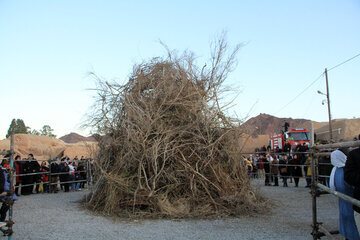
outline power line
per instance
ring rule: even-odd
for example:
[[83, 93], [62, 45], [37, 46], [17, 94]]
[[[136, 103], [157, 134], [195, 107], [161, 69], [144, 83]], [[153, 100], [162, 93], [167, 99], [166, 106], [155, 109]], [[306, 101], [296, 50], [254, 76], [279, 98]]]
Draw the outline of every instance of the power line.
[[[300, 96], [315, 83], [324, 75], [324, 72], [318, 77], [309, 85], [301, 92], [286, 104], [276, 112], [275, 111], [274, 115], [278, 113], [293, 102]], [[338, 67], [339, 67], [344, 64], [360, 56], [360, 53], [356, 55], [334, 66], [327, 70], [328, 72]]]
[[360, 56], [360, 53], [344, 61], [329, 69], [328, 68], [328, 72], [346, 63]]
[[289, 105], [293, 102], [307, 90], [321, 78], [324, 74], [324, 71], [322, 74], [318, 76], [315, 80], [302, 91], [286, 104], [276, 112], [275, 111], [274, 115], [278, 113], [283, 110], [283, 109]]
[[[309, 110], [313, 103], [313, 101], [315, 97], [316, 96], [318, 95], [314, 94], [313, 94], [311, 99], [310, 100], [305, 112], [304, 113], [302, 118], [305, 118], [307, 115]], [[317, 88], [319, 88], [321, 83], [320, 81], [317, 85]]]

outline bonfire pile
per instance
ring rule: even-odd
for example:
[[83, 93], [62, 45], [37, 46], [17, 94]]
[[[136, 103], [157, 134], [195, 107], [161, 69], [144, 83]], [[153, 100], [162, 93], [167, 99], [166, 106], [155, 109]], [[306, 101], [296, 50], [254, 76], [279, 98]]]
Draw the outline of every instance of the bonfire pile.
[[221, 91], [221, 85], [231, 70], [238, 47], [231, 53], [227, 54], [226, 42], [221, 38], [216, 44], [212, 55], [210, 67], [197, 68], [192, 54], [186, 53], [180, 56], [171, 53], [165, 58], [155, 58], [147, 62], [135, 66], [128, 83], [121, 85], [99, 80], [98, 96], [99, 96], [91, 122], [104, 137], [99, 142], [99, 153], [96, 163], [96, 184], [92, 193], [87, 199], [87, 206], [91, 209], [105, 214], [135, 217], [185, 217], [232, 216], [260, 210], [262, 202], [259, 196], [253, 192], [240, 151], [239, 141], [240, 131], [224, 116], [217, 97]]

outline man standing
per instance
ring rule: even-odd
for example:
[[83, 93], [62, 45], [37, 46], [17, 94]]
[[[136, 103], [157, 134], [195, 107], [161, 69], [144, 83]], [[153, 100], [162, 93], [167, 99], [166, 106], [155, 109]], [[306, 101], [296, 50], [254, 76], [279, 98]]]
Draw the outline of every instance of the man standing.
[[270, 165], [269, 165], [270, 163], [268, 159], [266, 158], [265, 154], [261, 156], [262, 161], [264, 165], [265, 175], [265, 186], [270, 186]]
[[[346, 182], [354, 187], [353, 197], [359, 200], [360, 200], [360, 147], [349, 152], [347, 161], [346, 162], [344, 169], [344, 179]], [[353, 206], [354, 210], [360, 213], [360, 208], [356, 206]]]
[[34, 157], [32, 153], [31, 152], [28, 156], [27, 162], [25, 163], [24, 168], [24, 173], [29, 174], [33, 174], [35, 175], [31, 175], [25, 176], [23, 185], [29, 185], [24, 187], [24, 192], [21, 194], [26, 195], [31, 194], [33, 190], [34, 186], [29, 184], [34, 184], [37, 191], [38, 189], [36, 185], [36, 182], [40, 179], [40, 175], [36, 175], [33, 173], [39, 173], [40, 171], [40, 166], [36, 159]]

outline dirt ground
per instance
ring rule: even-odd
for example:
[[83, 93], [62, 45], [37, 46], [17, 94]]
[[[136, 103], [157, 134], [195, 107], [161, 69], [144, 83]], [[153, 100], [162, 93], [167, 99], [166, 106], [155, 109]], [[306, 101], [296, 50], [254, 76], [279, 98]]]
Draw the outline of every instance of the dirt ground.
[[[300, 182], [300, 187], [296, 188], [290, 183], [288, 187], [263, 186], [263, 180], [254, 180], [253, 183], [263, 195], [272, 200], [277, 205], [271, 211], [266, 214], [254, 217], [245, 216], [236, 218], [209, 220], [149, 220], [135, 221], [115, 220], [96, 215], [80, 207], [77, 201], [85, 196], [87, 191], [83, 191], [71, 193], [43, 194], [35, 194], [28, 196], [20, 196], [14, 208], [14, 232], [13, 239], [144, 239], [312, 239], [311, 232], [311, 223], [312, 219], [311, 208], [311, 199], [308, 188], [304, 188], [306, 182]], [[318, 220], [331, 230], [338, 230], [338, 216], [337, 199], [331, 195], [320, 196], [318, 203]]]

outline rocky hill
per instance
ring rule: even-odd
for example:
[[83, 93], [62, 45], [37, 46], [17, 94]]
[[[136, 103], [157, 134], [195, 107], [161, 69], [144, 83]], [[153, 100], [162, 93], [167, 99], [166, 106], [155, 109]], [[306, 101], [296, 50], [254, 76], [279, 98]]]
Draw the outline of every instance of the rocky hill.
[[314, 125], [315, 129], [327, 124], [323, 123], [316, 122], [306, 119], [281, 118], [266, 114], [261, 114], [257, 116], [252, 118], [251, 118], [245, 122], [242, 126], [246, 133], [253, 137], [257, 137], [259, 135], [270, 135], [274, 133], [280, 133], [284, 128], [285, 122], [289, 123], [289, 128], [305, 128], [309, 129], [311, 121]]
[[[280, 133], [284, 128], [285, 122], [289, 123], [289, 128], [305, 128], [310, 130], [310, 123], [313, 123], [313, 127], [318, 141], [329, 141], [329, 127], [328, 122], [317, 122], [306, 119], [279, 118], [266, 114], [261, 114], [250, 119], [244, 123], [241, 127], [244, 133], [241, 143], [243, 146], [244, 152], [251, 151], [256, 147], [267, 145], [269, 142], [269, 136], [274, 133]], [[348, 141], [352, 140], [356, 137], [359, 138], [360, 130], [360, 118], [356, 118], [354, 119], [335, 119], [332, 121], [333, 137], [334, 141]]]
[[65, 142], [66, 143], [70, 143], [87, 142], [95, 142], [96, 140], [94, 136], [85, 137], [76, 133], [72, 133], [66, 135], [59, 138], [61, 140]]

